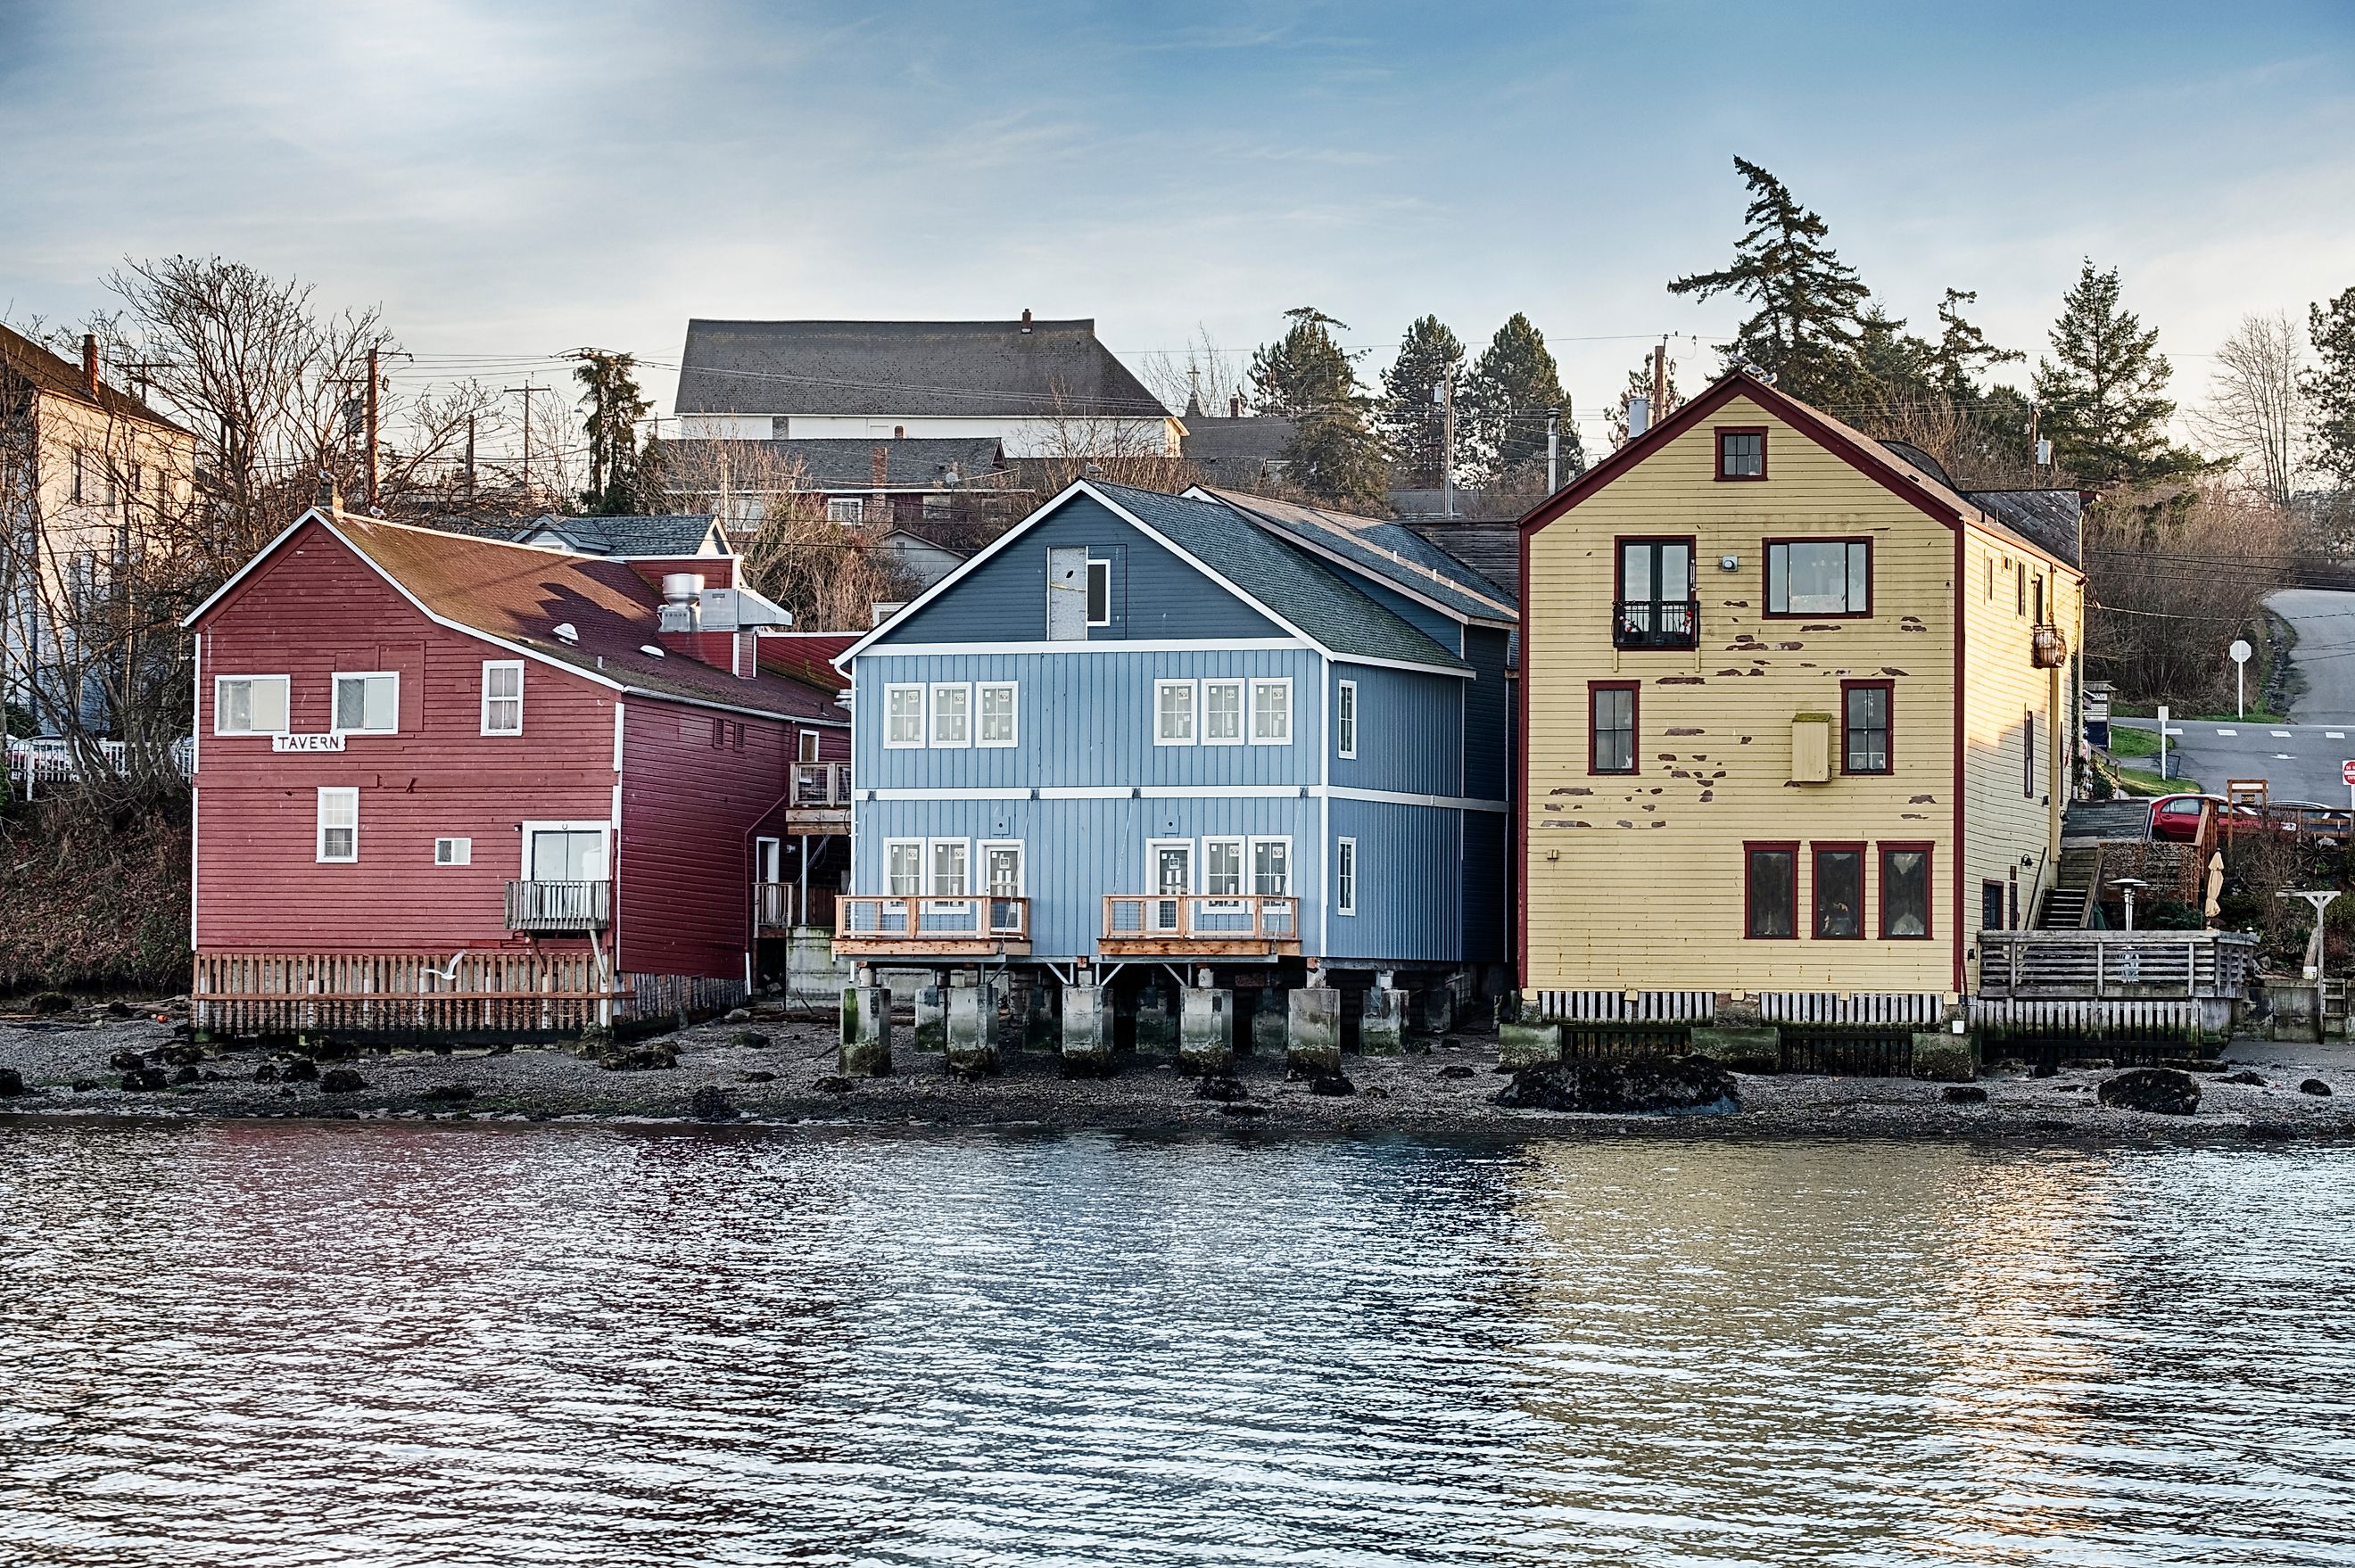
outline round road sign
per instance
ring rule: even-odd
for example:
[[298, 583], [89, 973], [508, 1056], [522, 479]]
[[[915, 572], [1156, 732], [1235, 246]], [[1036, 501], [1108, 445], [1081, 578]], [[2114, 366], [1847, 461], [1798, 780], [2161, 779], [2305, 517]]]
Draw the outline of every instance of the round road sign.
[[2229, 656], [2236, 663], [2245, 663], [2252, 656], [2254, 651], [2250, 644], [2244, 640], [2236, 639], [2228, 649]]
[[2342, 778], [2350, 787], [2355, 787], [2355, 760], [2342, 761]]

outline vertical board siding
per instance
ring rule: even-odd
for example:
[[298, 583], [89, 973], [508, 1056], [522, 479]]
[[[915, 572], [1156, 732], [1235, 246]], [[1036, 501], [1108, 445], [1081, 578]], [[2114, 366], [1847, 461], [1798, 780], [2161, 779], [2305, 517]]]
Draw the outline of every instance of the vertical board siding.
[[934, 602], [909, 616], [878, 642], [879, 648], [900, 644], [976, 643], [1039, 641], [1046, 638], [1046, 560], [1049, 548], [1086, 546], [1112, 562], [1112, 625], [1090, 629], [1090, 641], [1263, 638], [1288, 634], [1088, 495], [1075, 496]]
[[1465, 758], [1460, 728], [1464, 721], [1466, 681], [1455, 677], [1335, 661], [1327, 675], [1328, 704], [1337, 701], [1337, 686], [1344, 680], [1356, 684], [1358, 709], [1357, 756], [1353, 759], [1339, 756], [1336, 731], [1330, 782], [1338, 786], [1453, 796], [1463, 794]]
[[[527, 667], [523, 736], [480, 735], [481, 664], [499, 650], [432, 624], [316, 524], [286, 546], [207, 620], [198, 710], [197, 936], [202, 949], [284, 952], [446, 952], [523, 944], [504, 929], [504, 883], [520, 874], [519, 823], [527, 819], [607, 820], [612, 802], [612, 691], [538, 663]], [[349, 736], [344, 752], [273, 753], [270, 737], [213, 735], [214, 676], [287, 674], [292, 730], [315, 733], [331, 728], [333, 673], [399, 669], [400, 733]], [[358, 861], [321, 865], [315, 859], [315, 791], [322, 786], [358, 789]], [[436, 837], [472, 837], [472, 865], [434, 866]]]
[[751, 833], [753, 827], [781, 803], [788, 787], [791, 726], [785, 721], [742, 718], [743, 751], [711, 747], [711, 711], [633, 698], [625, 708], [625, 770], [614, 945], [621, 968], [653, 975], [742, 979], [745, 950], [751, 944]]
[[1511, 755], [1513, 732], [1508, 660], [1510, 634], [1492, 628], [1466, 627], [1464, 632], [1464, 658], [1475, 670], [1475, 678], [1465, 686], [1465, 795], [1482, 799], [1507, 799], [1516, 775]]
[[[1324, 946], [1334, 961], [1453, 963], [1463, 960], [1465, 924], [1460, 895], [1463, 880], [1457, 811], [1336, 798], [1330, 805], [1331, 838], [1354, 837], [1357, 844], [1357, 915], [1330, 914]], [[1329, 903], [1334, 892], [1328, 844], [1325, 897]]]
[[[1737, 398], [1529, 539], [1523, 699], [1528, 705], [1527, 987], [1533, 989], [1951, 991], [1956, 923], [1954, 827], [1955, 533], [1748, 400]], [[1697, 536], [1699, 650], [1619, 651], [1613, 646], [1614, 539], [1621, 536]], [[1873, 614], [1859, 620], [1763, 616], [1765, 539], [1867, 537], [1874, 542]], [[1798, 940], [1745, 940], [1742, 882], [1744, 841], [1799, 843]], [[1881, 776], [1841, 776], [1837, 726], [1843, 677], [1894, 682], [1893, 773]], [[1877, 843], [1933, 844], [1932, 939], [1880, 940]], [[1866, 843], [1864, 939], [1811, 939], [1812, 842]], [[1588, 681], [1640, 681], [1638, 776], [1588, 774]], [[1714, 423], [1767, 426], [1770, 479], [1732, 485], [1714, 480]], [[1792, 717], [1804, 711], [1835, 715], [1834, 777], [1827, 784], [1791, 784]]]

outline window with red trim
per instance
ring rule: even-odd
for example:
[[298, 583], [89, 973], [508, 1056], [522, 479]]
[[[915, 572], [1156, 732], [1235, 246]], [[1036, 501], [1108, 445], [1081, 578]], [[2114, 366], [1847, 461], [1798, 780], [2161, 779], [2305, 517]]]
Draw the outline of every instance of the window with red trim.
[[1639, 684], [1635, 682], [1590, 682], [1590, 773], [1635, 773], [1639, 772]]
[[1864, 935], [1864, 846], [1860, 844], [1835, 845], [1819, 844], [1813, 847], [1813, 878], [1814, 936], [1822, 940], [1861, 939]]
[[1863, 617], [1871, 614], [1872, 544], [1870, 539], [1769, 539], [1764, 541], [1765, 615], [1780, 617]]
[[1716, 451], [1716, 478], [1722, 481], [1764, 480], [1766, 476], [1766, 429], [1763, 427], [1720, 427], [1715, 431]]
[[1842, 773], [1849, 774], [1890, 773], [1893, 767], [1892, 736], [1893, 681], [1842, 681]]
[[1745, 936], [1752, 939], [1796, 939], [1797, 844], [1746, 844], [1744, 873]]
[[1932, 935], [1932, 850], [1929, 845], [1881, 845], [1880, 851], [1880, 929], [1882, 938], [1903, 940], [1926, 939]]

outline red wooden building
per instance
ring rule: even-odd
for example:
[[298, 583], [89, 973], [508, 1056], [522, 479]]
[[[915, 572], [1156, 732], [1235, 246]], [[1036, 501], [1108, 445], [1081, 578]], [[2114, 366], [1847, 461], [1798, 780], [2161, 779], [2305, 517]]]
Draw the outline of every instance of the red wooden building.
[[848, 723], [823, 640], [783, 634], [783, 612], [732, 582], [732, 560], [590, 557], [314, 510], [265, 548], [185, 623], [197, 635], [193, 992], [198, 1026], [218, 1031], [540, 1032], [736, 1003], [761, 972], [762, 941], [817, 914], [805, 891], [847, 827]]

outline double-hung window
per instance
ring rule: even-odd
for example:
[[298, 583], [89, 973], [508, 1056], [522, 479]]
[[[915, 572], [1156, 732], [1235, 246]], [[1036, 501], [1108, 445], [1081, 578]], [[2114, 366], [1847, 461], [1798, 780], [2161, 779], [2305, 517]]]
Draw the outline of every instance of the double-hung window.
[[888, 684], [884, 689], [885, 728], [884, 742], [886, 749], [921, 749], [925, 743], [925, 693], [922, 685], [911, 684]]
[[216, 735], [275, 734], [287, 731], [289, 677], [284, 676], [217, 677], [215, 693], [215, 731]]
[[1012, 748], [1018, 742], [1018, 688], [1012, 683], [984, 683], [977, 688], [979, 712], [978, 745], [985, 748]]
[[1639, 771], [1636, 752], [1638, 688], [1634, 682], [1590, 682], [1590, 772], [1595, 773], [1635, 773]]
[[1336, 880], [1335, 910], [1337, 914], [1353, 915], [1357, 912], [1357, 844], [1353, 837], [1340, 837], [1336, 844]]
[[1891, 736], [1893, 686], [1883, 681], [1842, 682], [1843, 726], [1842, 772], [1851, 774], [1885, 773], [1892, 771]]
[[1868, 539], [1830, 539], [1766, 541], [1766, 614], [1772, 616], [1866, 616], [1871, 613], [1871, 544]]
[[885, 842], [885, 891], [889, 896], [903, 898], [914, 896], [922, 892], [923, 843], [919, 839], [891, 839]]
[[315, 859], [322, 863], [350, 863], [357, 861], [357, 789], [354, 787], [323, 787], [316, 790], [316, 826]]
[[1863, 847], [1859, 845], [1816, 845], [1813, 849], [1814, 935], [1822, 940], [1860, 939], [1864, 934]]
[[374, 672], [358, 674], [336, 673], [334, 677], [334, 731], [350, 734], [390, 734], [399, 731], [399, 676], [392, 672]]
[[1196, 686], [1192, 680], [1156, 680], [1154, 689], [1155, 709], [1155, 740], [1156, 746], [1194, 745], [1197, 740]]
[[1796, 939], [1797, 846], [1794, 844], [1753, 844], [1745, 846], [1745, 936], [1753, 939]]
[[1272, 679], [1254, 679], [1250, 682], [1251, 708], [1251, 744], [1288, 744], [1292, 737], [1291, 712], [1291, 683], [1288, 677]]
[[970, 893], [970, 850], [967, 839], [931, 839], [927, 845], [929, 866], [929, 892], [935, 897], [963, 897]]
[[520, 735], [523, 729], [524, 664], [520, 661], [485, 661], [482, 667], [482, 702], [481, 732], [485, 735]]
[[1247, 840], [1241, 838], [1205, 838], [1204, 843], [1204, 859], [1202, 891], [1205, 894], [1221, 897], [1237, 897], [1242, 895]]
[[1931, 934], [1931, 851], [1928, 846], [1882, 846], [1880, 850], [1881, 935], [1891, 939], [1927, 939]]
[[1261, 897], [1282, 896], [1289, 893], [1289, 838], [1275, 837], [1251, 839], [1253, 893]]
[[971, 717], [972, 687], [960, 683], [941, 683], [931, 687], [932, 716], [930, 743], [935, 749], [965, 749], [972, 744]]
[[1204, 680], [1201, 684], [1201, 723], [1202, 743], [1209, 745], [1238, 745], [1244, 742], [1243, 713], [1245, 683], [1239, 679]]
[[1357, 755], [1358, 709], [1358, 684], [1351, 680], [1338, 681], [1336, 694], [1335, 728], [1337, 756], [1353, 760]]

